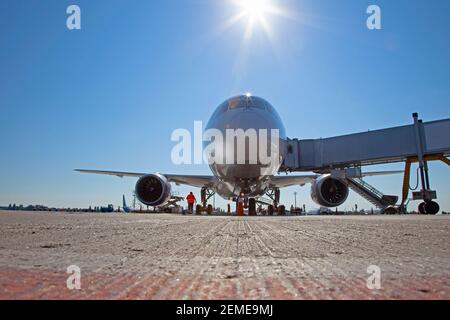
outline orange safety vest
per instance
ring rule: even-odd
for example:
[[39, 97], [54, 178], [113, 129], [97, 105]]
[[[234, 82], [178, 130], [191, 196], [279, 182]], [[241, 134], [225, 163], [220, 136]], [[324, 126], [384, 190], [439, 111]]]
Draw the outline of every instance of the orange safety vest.
[[190, 204], [194, 203], [196, 199], [194, 195], [190, 194], [186, 197], [187, 202]]

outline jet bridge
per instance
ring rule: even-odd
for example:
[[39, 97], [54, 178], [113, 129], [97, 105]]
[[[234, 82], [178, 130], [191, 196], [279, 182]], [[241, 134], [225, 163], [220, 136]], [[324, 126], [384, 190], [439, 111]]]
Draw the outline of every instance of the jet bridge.
[[372, 196], [371, 203], [377, 202], [377, 206], [381, 207], [393, 202], [392, 198], [388, 200], [374, 188], [358, 180], [361, 176], [360, 166], [397, 162], [406, 162], [402, 200], [400, 207], [402, 211], [408, 194], [410, 166], [412, 162], [419, 162], [419, 169], [422, 191], [413, 193], [413, 200], [423, 199], [424, 203], [418, 208], [421, 213], [439, 212], [439, 206], [431, 200], [436, 199], [436, 192], [430, 189], [428, 173], [428, 161], [441, 160], [450, 166], [450, 160], [446, 157], [450, 156], [450, 118], [436, 121], [424, 122], [418, 119], [418, 113], [413, 114], [414, 124], [329, 138], [310, 140], [286, 139], [286, 156], [280, 170], [289, 172], [300, 171], [311, 171], [319, 173], [330, 173], [336, 177], [345, 178], [351, 188], [361, 194]]

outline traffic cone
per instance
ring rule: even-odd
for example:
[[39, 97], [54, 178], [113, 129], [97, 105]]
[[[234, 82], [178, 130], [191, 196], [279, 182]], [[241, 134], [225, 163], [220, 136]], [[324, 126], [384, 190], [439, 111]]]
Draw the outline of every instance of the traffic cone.
[[244, 209], [243, 202], [239, 201], [238, 200], [237, 207], [237, 211], [236, 209], [237, 215], [238, 216], [244, 216]]

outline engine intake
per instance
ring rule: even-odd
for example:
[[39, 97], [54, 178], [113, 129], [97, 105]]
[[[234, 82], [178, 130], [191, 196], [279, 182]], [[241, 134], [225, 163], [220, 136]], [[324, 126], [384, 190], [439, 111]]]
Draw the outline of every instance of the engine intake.
[[316, 179], [311, 188], [311, 196], [314, 201], [318, 204], [322, 206], [329, 207], [336, 207], [344, 203], [348, 196], [349, 192], [349, 188], [346, 183], [342, 180], [333, 178], [328, 174], [320, 176], [318, 179]]
[[166, 177], [160, 174], [148, 174], [150, 175], [142, 176], [137, 182], [135, 188], [136, 195], [140, 202], [146, 205], [153, 206], [159, 206], [167, 203], [170, 198], [171, 194], [171, 186]]

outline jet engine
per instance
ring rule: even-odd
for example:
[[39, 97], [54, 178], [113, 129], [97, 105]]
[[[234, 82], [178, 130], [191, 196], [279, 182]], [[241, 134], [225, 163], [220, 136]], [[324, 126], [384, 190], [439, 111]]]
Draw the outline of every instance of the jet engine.
[[167, 203], [171, 196], [171, 186], [166, 177], [160, 174], [150, 174], [141, 177], [137, 182], [135, 188], [135, 192], [137, 197], [140, 201], [146, 205], [153, 206], [159, 206]]
[[325, 174], [316, 179], [312, 185], [311, 190], [311, 196], [314, 201], [318, 204], [325, 207], [336, 207], [344, 203], [348, 196], [349, 192], [349, 188], [343, 180], [339, 179], [332, 178], [329, 174]]

